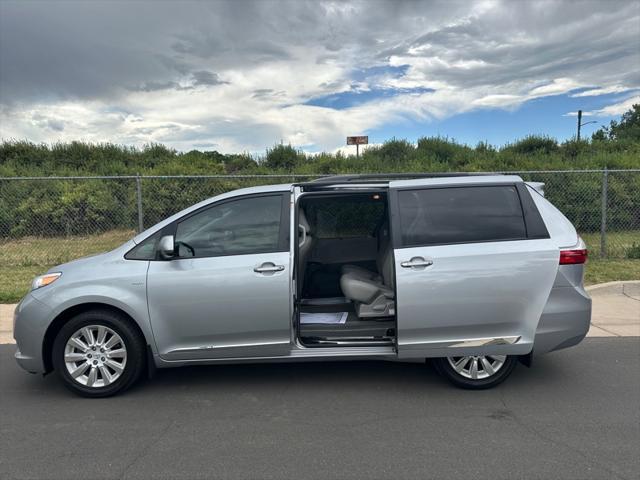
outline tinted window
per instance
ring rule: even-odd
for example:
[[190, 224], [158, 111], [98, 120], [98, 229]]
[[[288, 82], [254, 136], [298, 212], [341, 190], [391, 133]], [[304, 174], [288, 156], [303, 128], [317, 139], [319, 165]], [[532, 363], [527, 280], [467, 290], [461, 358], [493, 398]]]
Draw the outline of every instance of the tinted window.
[[133, 249], [126, 254], [125, 258], [132, 260], [154, 260], [156, 256], [156, 246], [158, 241], [160, 237], [161, 232], [157, 232], [149, 237], [139, 244]]
[[282, 200], [281, 195], [274, 195], [239, 199], [216, 205], [200, 212], [178, 223], [175, 238], [179, 257], [204, 257], [247, 254], [277, 251], [279, 246]]
[[488, 241], [526, 238], [526, 230], [518, 193], [514, 186], [484, 186], [480, 187], [457, 187], [398, 191], [401, 226], [401, 239], [404, 246]]
[[307, 217], [314, 227], [313, 235], [317, 238], [348, 238], [372, 236], [375, 229], [383, 220], [385, 212], [385, 201], [383, 196], [371, 194], [351, 197], [310, 199], [305, 202], [305, 209]]

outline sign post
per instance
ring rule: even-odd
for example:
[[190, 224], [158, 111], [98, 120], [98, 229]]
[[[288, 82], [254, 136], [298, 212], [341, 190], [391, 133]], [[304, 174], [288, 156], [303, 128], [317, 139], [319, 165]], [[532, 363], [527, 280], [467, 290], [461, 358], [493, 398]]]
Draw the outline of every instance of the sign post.
[[368, 144], [368, 136], [348, 136], [347, 139], [347, 145], [356, 145], [356, 155], [358, 159], [359, 157], [359, 145], [364, 145]]

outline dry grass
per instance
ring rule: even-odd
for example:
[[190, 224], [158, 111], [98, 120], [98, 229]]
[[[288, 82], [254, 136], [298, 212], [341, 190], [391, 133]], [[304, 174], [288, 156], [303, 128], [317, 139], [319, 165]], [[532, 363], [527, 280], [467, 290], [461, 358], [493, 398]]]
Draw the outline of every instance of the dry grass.
[[110, 250], [120, 245], [135, 236], [135, 232], [131, 230], [114, 230], [99, 235], [45, 238], [37, 237], [27, 237], [15, 240], [0, 242], [0, 264], [4, 266], [44, 266], [48, 267], [67, 262], [74, 259], [93, 254]]
[[0, 242], [0, 303], [14, 303], [27, 293], [33, 277], [44, 272], [53, 266], [85, 256], [110, 250], [117, 247], [134, 236], [136, 232], [129, 230], [117, 230], [98, 235], [73, 237], [47, 238], [29, 237], [16, 240]]
[[[634, 243], [640, 246], [640, 230], [632, 231], [607, 232], [606, 237], [606, 249], [608, 258], [617, 258], [622, 259], [627, 258], [629, 250], [633, 247]], [[600, 232], [595, 233], [580, 233], [588, 247], [589, 251], [589, 256], [593, 259], [600, 257]]]
[[585, 277], [585, 283], [588, 285], [613, 281], [640, 280], [640, 259], [611, 259], [605, 260], [595, 259], [591, 259], [587, 262]]

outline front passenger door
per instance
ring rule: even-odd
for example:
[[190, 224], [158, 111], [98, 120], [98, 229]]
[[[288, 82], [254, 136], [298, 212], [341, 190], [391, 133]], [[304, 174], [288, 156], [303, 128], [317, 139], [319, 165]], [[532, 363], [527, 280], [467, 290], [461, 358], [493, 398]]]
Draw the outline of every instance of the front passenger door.
[[289, 226], [290, 192], [247, 196], [224, 200], [190, 214], [172, 225], [178, 257], [171, 260], [159, 260], [150, 262], [147, 282], [150, 317], [159, 354], [168, 360], [277, 356], [286, 354], [290, 348], [291, 314]]

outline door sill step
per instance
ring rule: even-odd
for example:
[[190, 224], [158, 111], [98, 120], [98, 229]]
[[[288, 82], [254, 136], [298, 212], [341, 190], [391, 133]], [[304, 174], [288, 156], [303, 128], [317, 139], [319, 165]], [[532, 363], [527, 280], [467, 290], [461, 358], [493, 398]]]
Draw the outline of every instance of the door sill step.
[[300, 339], [304, 346], [313, 348], [314, 347], [361, 347], [394, 346], [394, 339], [385, 337], [374, 338], [368, 337], [339, 337], [335, 338], [327, 337], [305, 337]]

